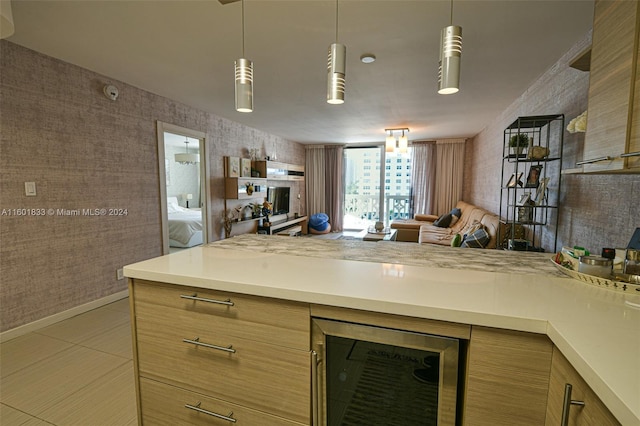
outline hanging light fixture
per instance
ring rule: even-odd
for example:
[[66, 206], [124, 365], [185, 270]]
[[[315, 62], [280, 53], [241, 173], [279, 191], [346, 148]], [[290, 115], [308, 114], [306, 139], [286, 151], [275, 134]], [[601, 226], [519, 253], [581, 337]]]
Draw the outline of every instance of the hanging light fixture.
[[[408, 138], [405, 134], [405, 130], [403, 128], [402, 132], [402, 136], [398, 139], [398, 146], [399, 152], [403, 154], [407, 153], [408, 147]], [[406, 129], [407, 131], [408, 133], [408, 129]]]
[[346, 46], [338, 43], [338, 0], [336, 0], [336, 31], [335, 42], [329, 47], [328, 58], [328, 71], [327, 94], [327, 103], [332, 104], [344, 104], [346, 65]]
[[459, 92], [460, 63], [462, 48], [462, 27], [453, 25], [453, 0], [451, 0], [450, 26], [443, 28], [441, 34], [438, 79], [438, 94], [453, 94]]
[[235, 99], [236, 111], [241, 112], [253, 112], [253, 62], [245, 58], [244, 25], [244, 0], [241, 1], [242, 19], [242, 58], [235, 61]]
[[4, 39], [13, 35], [15, 29], [13, 20], [11, 2], [10, 0], [0, 0], [0, 39]]
[[392, 133], [392, 129], [384, 129], [389, 133], [387, 137], [386, 136], [385, 150], [387, 153], [391, 153], [395, 151], [396, 145], [396, 140]]
[[[388, 132], [388, 136], [386, 137], [385, 148], [386, 153], [407, 153], [408, 149], [408, 138], [405, 134], [405, 130], [408, 134], [409, 130], [408, 128], [394, 128], [392, 129], [385, 129], [385, 132]], [[398, 132], [402, 131], [402, 135], [396, 140], [393, 132]]]
[[194, 165], [199, 163], [199, 154], [189, 153], [189, 148], [188, 150], [189, 142], [187, 138], [184, 143], [186, 144], [186, 153], [179, 153], [175, 154], [175, 161], [183, 165]]

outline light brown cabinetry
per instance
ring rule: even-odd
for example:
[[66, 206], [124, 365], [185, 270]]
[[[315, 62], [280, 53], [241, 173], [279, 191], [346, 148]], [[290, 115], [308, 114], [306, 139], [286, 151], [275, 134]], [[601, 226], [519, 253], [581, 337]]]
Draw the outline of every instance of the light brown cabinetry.
[[[610, 412], [561, 353], [554, 346], [553, 353], [545, 426], [575, 426], [579, 425], [588, 426], [597, 426], [620, 425]], [[571, 387], [571, 392], [565, 401], [565, 391], [568, 383]], [[566, 412], [566, 420], [563, 424], [563, 408]], [[570, 400], [574, 400], [578, 403], [570, 404]]]
[[576, 164], [583, 166], [584, 172], [631, 172], [636, 173], [640, 172], [640, 156], [632, 156], [640, 150], [639, 128], [640, 102], [637, 86], [638, 29], [640, 25], [639, 13], [640, 3], [636, 1], [624, 1], [596, 0], [595, 5], [591, 56], [587, 128], [585, 138], [583, 161]]
[[[206, 412], [183, 407], [177, 424], [200, 424], [213, 417], [209, 412], [229, 417], [229, 412], [240, 413], [247, 416], [257, 416], [262, 413], [267, 420], [249, 424], [310, 424], [310, 333], [309, 308], [306, 304], [137, 280], [130, 282], [133, 298], [135, 363], [139, 384], [140, 416], [155, 425], [155, 417], [169, 406], [182, 404], [196, 405], [198, 401]], [[243, 407], [241, 412], [233, 406]]]
[[280, 180], [297, 181], [304, 180], [304, 166], [290, 164], [272, 161], [258, 160], [252, 163], [252, 168], [256, 170], [260, 175], [260, 177], [265, 177], [270, 180]]
[[464, 413], [464, 424], [478, 426], [484, 425], [491, 426], [533, 425], [538, 426], [544, 424], [546, 407], [548, 384], [552, 353], [552, 342], [544, 335], [473, 326], [469, 346], [469, 356], [467, 364], [467, 377]]
[[267, 184], [266, 179], [243, 177], [227, 177], [225, 180], [225, 199], [234, 199], [243, 200], [258, 199], [262, 201], [267, 195]]

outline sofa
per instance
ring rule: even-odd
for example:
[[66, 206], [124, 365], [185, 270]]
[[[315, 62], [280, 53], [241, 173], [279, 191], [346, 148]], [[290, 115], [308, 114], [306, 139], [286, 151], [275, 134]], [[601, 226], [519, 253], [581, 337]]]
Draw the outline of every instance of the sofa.
[[441, 245], [450, 245], [456, 234], [463, 236], [470, 230], [480, 224], [486, 230], [489, 237], [489, 241], [484, 248], [496, 248], [497, 244], [498, 230], [501, 225], [499, 216], [484, 209], [463, 201], [459, 201], [455, 207], [460, 210], [461, 216], [454, 224], [449, 227], [440, 227], [433, 224], [438, 220], [438, 216], [432, 215], [415, 215], [413, 219], [395, 220], [390, 225], [392, 229], [396, 229], [396, 241], [401, 241], [438, 244]]

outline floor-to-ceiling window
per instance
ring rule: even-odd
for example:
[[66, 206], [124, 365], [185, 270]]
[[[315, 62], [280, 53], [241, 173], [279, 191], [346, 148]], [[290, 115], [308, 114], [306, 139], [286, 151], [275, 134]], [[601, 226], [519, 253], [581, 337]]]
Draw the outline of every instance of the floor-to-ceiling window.
[[377, 221], [383, 221], [386, 225], [395, 218], [405, 218], [409, 216], [409, 212], [411, 188], [411, 162], [410, 151], [406, 153], [386, 153], [383, 146], [349, 147], [344, 149], [345, 185], [344, 192], [345, 196], [344, 205], [344, 230], [359, 230], [366, 229]]

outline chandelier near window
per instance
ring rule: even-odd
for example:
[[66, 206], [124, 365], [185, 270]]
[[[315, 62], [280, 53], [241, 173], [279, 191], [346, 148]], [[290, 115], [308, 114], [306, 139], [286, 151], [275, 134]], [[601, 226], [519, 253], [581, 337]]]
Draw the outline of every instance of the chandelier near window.
[[193, 165], [199, 163], [199, 154], [193, 153], [189, 153], [189, 142], [187, 138], [184, 142], [186, 146], [186, 153], [179, 153], [175, 154], [175, 161], [183, 165]]
[[[391, 129], [384, 129], [387, 134], [385, 146], [385, 151], [389, 153], [397, 152], [402, 153], [407, 153], [408, 147], [408, 137], [404, 134], [409, 132], [409, 128], [395, 128]], [[394, 136], [394, 132], [402, 132], [401, 136], [396, 140], [396, 137]]]

